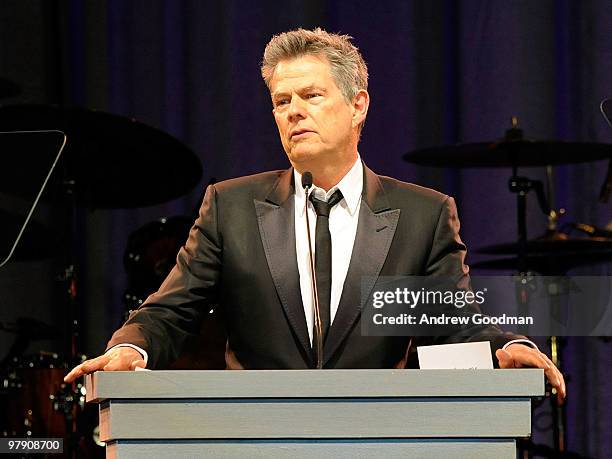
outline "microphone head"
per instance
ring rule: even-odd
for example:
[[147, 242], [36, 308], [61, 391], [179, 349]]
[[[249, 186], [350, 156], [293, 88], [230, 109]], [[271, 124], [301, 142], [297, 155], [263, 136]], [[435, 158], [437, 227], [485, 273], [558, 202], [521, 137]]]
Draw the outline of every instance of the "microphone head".
[[304, 188], [311, 188], [313, 183], [313, 180], [312, 173], [308, 171], [307, 171], [302, 174], [302, 178], [301, 180], [303, 189]]

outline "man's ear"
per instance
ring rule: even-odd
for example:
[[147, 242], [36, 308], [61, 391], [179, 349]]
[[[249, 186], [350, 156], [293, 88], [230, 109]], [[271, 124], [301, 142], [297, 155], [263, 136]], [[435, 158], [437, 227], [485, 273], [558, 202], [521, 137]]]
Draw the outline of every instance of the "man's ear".
[[354, 110], [352, 120], [352, 126], [355, 127], [363, 123], [367, 115], [368, 110], [370, 101], [370, 97], [368, 92], [363, 89], [358, 91], [353, 100], [352, 106]]

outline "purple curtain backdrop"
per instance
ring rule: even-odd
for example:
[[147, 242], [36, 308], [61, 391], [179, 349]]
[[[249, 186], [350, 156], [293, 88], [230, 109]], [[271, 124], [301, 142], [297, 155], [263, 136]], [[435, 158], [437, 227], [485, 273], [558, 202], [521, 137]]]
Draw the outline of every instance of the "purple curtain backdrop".
[[[160, 216], [191, 215], [208, 182], [288, 166], [272, 119], [269, 97], [258, 72], [263, 48], [272, 35], [292, 28], [317, 26], [352, 35], [369, 65], [372, 103], [360, 147], [361, 156], [374, 171], [441, 190], [456, 197], [462, 223], [462, 236], [471, 249], [516, 239], [515, 197], [507, 191], [508, 169], [437, 169], [413, 166], [401, 160], [401, 155], [416, 148], [501, 138], [515, 115], [528, 138], [612, 142], [612, 132], [598, 112], [599, 101], [612, 95], [612, 9], [606, 0], [548, 0], [535, 2], [528, 0], [347, 1], [219, 2], [165, 0], [88, 2], [73, 0], [56, 2], [33, 2], [29, 8], [10, 1], [25, 14], [35, 13], [46, 29], [31, 32], [52, 43], [42, 46], [39, 58], [47, 74], [27, 77], [34, 82], [38, 77], [46, 90], [25, 92], [20, 101], [74, 104], [129, 116], [171, 133], [193, 149], [201, 160], [205, 171], [201, 183], [189, 195], [162, 205], [132, 210], [88, 211], [81, 216], [84, 253], [81, 258], [82, 306], [85, 318], [85, 349], [93, 354], [102, 350], [112, 330], [121, 322], [124, 309], [122, 297], [126, 284], [122, 258], [129, 233]], [[592, 457], [609, 457], [612, 401], [607, 382], [612, 378], [610, 345], [594, 339], [570, 339], [564, 352], [570, 394], [568, 409], [570, 449]], [[556, 206], [567, 209], [565, 221], [582, 221], [604, 227], [612, 218], [610, 207], [596, 202], [607, 164], [599, 162], [555, 168]], [[529, 238], [544, 232], [545, 220], [531, 197], [528, 208]], [[536, 419], [536, 438], [549, 442], [547, 407], [542, 407]], [[0, 68], [5, 72], [16, 52], [3, 46]], [[610, 264], [587, 268], [579, 273], [610, 275]], [[543, 168], [521, 171], [532, 178], [545, 178]], [[14, 16], [6, 12], [0, 21], [8, 24]], [[469, 262], [484, 259], [472, 250]]]

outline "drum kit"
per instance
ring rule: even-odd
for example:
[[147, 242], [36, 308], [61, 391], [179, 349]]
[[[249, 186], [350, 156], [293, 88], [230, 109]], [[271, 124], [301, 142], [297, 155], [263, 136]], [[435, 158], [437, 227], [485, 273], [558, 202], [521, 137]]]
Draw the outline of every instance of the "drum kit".
[[[489, 142], [471, 143], [418, 150], [404, 155], [404, 160], [415, 164], [434, 167], [461, 168], [508, 168], [511, 172], [508, 181], [508, 191], [516, 195], [517, 219], [517, 241], [491, 245], [477, 249], [478, 253], [502, 256], [471, 264], [472, 268], [491, 270], [513, 271], [516, 282], [516, 296], [520, 312], [527, 313], [529, 306], [530, 284], [534, 282], [534, 275], [551, 276], [564, 276], [573, 269], [612, 261], [612, 220], [605, 228], [583, 223], [568, 223], [559, 227], [559, 218], [566, 211], [554, 208], [554, 166], [607, 160], [607, 173], [600, 191], [599, 201], [603, 204], [608, 203], [612, 189], [612, 145], [600, 143], [527, 140], [519, 127], [517, 118], [513, 117], [509, 128], [502, 139]], [[522, 443], [523, 456], [529, 457], [533, 454], [543, 457], [582, 457], [567, 450], [565, 408], [556, 404], [554, 389], [551, 393], [552, 434], [553, 447], [526, 441]], [[527, 199], [530, 192], [534, 192], [540, 209], [546, 218], [547, 228], [545, 233], [534, 239], [527, 239]], [[563, 338], [556, 336], [549, 336], [551, 360], [562, 371], [562, 357]], [[519, 175], [519, 168], [546, 167], [546, 183]], [[610, 124], [610, 100], [602, 102], [601, 109], [603, 115]], [[554, 307], [555, 299], [551, 297], [549, 306]]]
[[[507, 168], [512, 170], [507, 184], [509, 191], [517, 196], [518, 241], [479, 248], [476, 252], [493, 255], [511, 255], [511, 257], [492, 259], [472, 264], [473, 268], [512, 270], [523, 272], [533, 271], [546, 275], [564, 274], [573, 268], [612, 260], [612, 228], [599, 228], [585, 223], [568, 223], [558, 230], [558, 219], [566, 210], [553, 208], [554, 184], [553, 165], [574, 164], [608, 159], [608, 172], [600, 193], [600, 201], [607, 204], [612, 188], [612, 145], [600, 143], [525, 140], [516, 118], [512, 118], [512, 127], [506, 131], [504, 138], [496, 141], [423, 149], [403, 155], [406, 161], [423, 166], [459, 168]], [[547, 220], [547, 232], [535, 239], [527, 240], [527, 198], [530, 191], [534, 192], [540, 208]], [[546, 167], [548, 184], [518, 175], [518, 169], [527, 167]], [[572, 237], [572, 233], [579, 233], [580, 237]]]
[[[57, 234], [45, 226], [10, 210], [0, 209], [0, 241], [11, 240], [17, 233], [22, 236], [9, 261], [25, 261], [62, 256], [65, 298], [61, 307], [66, 325], [62, 331], [33, 318], [22, 318], [13, 323], [0, 323], [0, 331], [14, 335], [14, 343], [0, 364], [0, 435], [16, 437], [64, 437], [69, 439], [65, 447], [68, 453], [84, 457], [102, 457], [104, 448], [95, 448], [97, 414], [84, 407], [84, 389], [80, 384], [65, 385], [62, 380], [67, 368], [84, 359], [79, 341], [80, 304], [77, 297], [77, 216], [80, 208], [116, 209], [151, 206], [185, 195], [198, 183], [202, 175], [201, 165], [195, 154], [179, 141], [166, 133], [131, 119], [94, 110], [42, 105], [0, 106], [0, 132], [31, 131], [14, 136], [0, 136], [0, 152], [3, 156], [3, 167], [0, 171], [0, 192], [10, 196], [31, 197], [31, 191], [24, 190], [23, 184], [32, 182], [30, 162], [37, 149], [50, 149], [47, 137], [32, 138], [34, 130], [56, 130], [66, 134], [67, 142], [51, 178], [40, 191], [43, 199], [59, 207], [64, 218], [64, 229]], [[606, 144], [526, 140], [515, 121], [502, 140], [419, 150], [403, 156], [406, 161], [416, 164], [439, 167], [510, 167], [509, 190], [517, 196], [518, 218], [518, 241], [482, 248], [481, 253], [507, 256], [478, 263], [474, 267], [558, 274], [581, 265], [612, 260], [612, 231], [576, 223], [570, 229], [581, 232], [582, 238], [556, 228], [559, 211], [552, 209], [542, 183], [517, 174], [520, 167], [546, 167], [550, 171], [554, 165], [612, 159], [612, 146]], [[129, 236], [124, 256], [128, 285], [124, 298], [127, 311], [135, 309], [157, 288], [173, 266], [176, 255], [186, 238], [194, 216], [161, 218], [140, 228]], [[193, 350], [180, 358], [173, 368], [224, 368], [225, 333], [222, 321], [211, 305], [209, 317], [202, 325], [204, 333], [187, 347]], [[542, 238], [527, 240], [526, 198], [533, 190], [549, 223], [549, 231]], [[64, 344], [62, 353], [39, 352], [35, 355], [25, 355], [29, 343], [41, 339], [62, 339]], [[0, 97], [16, 94], [17, 88], [6, 80], [0, 80]], [[560, 414], [558, 437], [557, 450], [563, 449], [563, 422]], [[609, 172], [602, 194], [602, 200], [609, 196], [612, 186]], [[14, 153], [23, 151], [24, 140], [29, 138], [28, 155]], [[206, 348], [205, 355], [194, 350]]]
[[[198, 157], [181, 142], [166, 133], [131, 119], [93, 110], [40, 105], [0, 105], [0, 152], [3, 166], [0, 170], [0, 192], [9, 209], [0, 209], [0, 260], [0, 270], [7, 262], [36, 260], [47, 258], [59, 260], [61, 267], [58, 277], [63, 296], [55, 307], [64, 326], [51, 326], [33, 318], [19, 318], [14, 322], [0, 322], [0, 331], [13, 335], [13, 344], [0, 363], [0, 437], [64, 437], [65, 457], [104, 457], [104, 448], [98, 447], [97, 410], [85, 406], [84, 386], [77, 383], [66, 385], [63, 380], [68, 368], [87, 358], [81, 353], [80, 326], [82, 301], [77, 296], [78, 223], [82, 217], [81, 209], [112, 209], [151, 206], [185, 195], [201, 180], [202, 170]], [[127, 308], [133, 308], [158, 287], [171, 268], [178, 249], [185, 242], [192, 218], [174, 217], [149, 224], [132, 235], [126, 250], [125, 264], [129, 280], [125, 301]], [[40, 199], [60, 217], [60, 229], [56, 230], [30, 219]], [[54, 340], [61, 343], [61, 352], [40, 351], [32, 355], [26, 351], [39, 340]], [[16, 88], [3, 79], [0, 83], [0, 96], [14, 93]]]

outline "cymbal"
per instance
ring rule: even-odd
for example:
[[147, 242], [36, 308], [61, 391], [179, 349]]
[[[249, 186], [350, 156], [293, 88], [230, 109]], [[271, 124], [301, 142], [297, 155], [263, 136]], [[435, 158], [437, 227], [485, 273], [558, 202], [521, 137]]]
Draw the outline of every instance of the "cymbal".
[[17, 95], [21, 94], [21, 87], [16, 83], [8, 79], [0, 77], [0, 98], [4, 98], [17, 96]]
[[600, 143], [549, 141], [531, 140], [524, 139], [520, 140], [503, 140], [487, 142], [459, 144], [450, 146], [442, 146], [417, 150], [404, 155], [403, 159], [408, 162], [420, 165], [438, 167], [472, 168], [493, 167], [538, 167], [552, 165], [581, 163], [612, 158], [612, 145]]
[[[525, 248], [527, 253], [526, 260], [526, 265], [529, 269], [542, 273], [563, 273], [576, 267], [612, 261], [612, 239], [596, 237], [584, 238], [568, 238], [562, 233], [554, 233], [548, 237], [527, 241]], [[487, 260], [471, 264], [472, 268], [491, 269], [519, 269], [519, 258], [515, 257]], [[480, 248], [476, 252], [490, 254], [518, 254], [518, 243], [504, 243]]]
[[[89, 109], [39, 105], [13, 105], [0, 107], [0, 131], [46, 129], [59, 129], [67, 134], [67, 145], [59, 164], [63, 169], [55, 174], [56, 179], [75, 181], [74, 193], [79, 204], [94, 208], [125, 208], [149, 206], [180, 197], [190, 191], [200, 180], [202, 173], [201, 163], [194, 153], [181, 142], [167, 133], [129, 118]], [[15, 145], [10, 148], [2, 147], [3, 151], [20, 153], [4, 155], [2, 169], [9, 176], [11, 172], [11, 162], [30, 161], [35, 150], [24, 152]], [[2, 187], [3, 174], [0, 170], [0, 187]], [[2, 189], [8, 192], [20, 192], [14, 189]], [[12, 182], [20, 181], [12, 177]]]
[[[612, 256], [612, 238], [589, 237], [591, 238], [584, 238], [550, 239], [548, 238], [538, 239], [527, 241], [525, 248], [527, 253], [531, 255], [554, 256], [569, 256], [573, 255], [582, 256], [588, 256], [592, 254], [607, 254], [607, 256]], [[493, 254], [518, 254], [518, 244], [514, 242], [494, 245], [484, 247], [477, 250], [478, 253]]]
[[[58, 249], [58, 239], [57, 235], [44, 225], [31, 219], [11, 259], [13, 261], [30, 261], [48, 258], [56, 254]], [[14, 214], [0, 208], [0, 261], [3, 261], [8, 254], [25, 220], [25, 216]]]
[[[557, 255], [553, 254], [528, 254], [526, 261], [526, 265], [529, 270], [551, 275], [564, 273], [576, 267], [608, 262], [612, 261], [612, 251], [607, 253], [571, 254], [561, 254]], [[519, 261], [518, 257], [510, 257], [487, 260], [469, 264], [470, 268], [497, 270], [515, 270], [519, 269]]]

